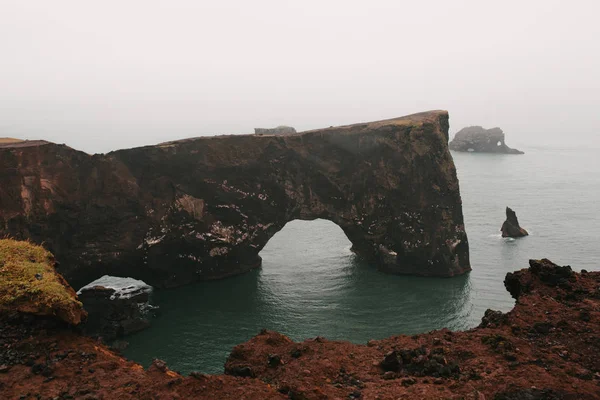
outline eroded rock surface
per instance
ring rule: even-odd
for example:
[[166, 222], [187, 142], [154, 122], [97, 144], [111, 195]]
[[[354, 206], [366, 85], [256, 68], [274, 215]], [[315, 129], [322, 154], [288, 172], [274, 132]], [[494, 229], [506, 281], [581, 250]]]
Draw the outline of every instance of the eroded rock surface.
[[411, 336], [401, 335], [362, 344], [328, 340], [322, 337], [296, 342], [279, 333], [265, 330], [247, 342], [236, 346], [232, 351], [225, 366], [225, 375], [207, 375], [195, 372], [186, 377], [169, 369], [165, 361], [155, 360], [147, 370], [135, 363], [124, 359], [96, 341], [46, 319], [0, 314], [0, 399], [36, 398], [197, 399], [458, 399], [533, 399], [588, 400], [600, 398], [600, 272], [575, 272], [568, 266], [560, 267], [547, 260], [531, 260], [529, 268], [507, 275], [505, 285], [517, 300], [514, 309], [507, 313], [488, 311], [479, 327], [457, 333], [446, 329]]
[[528, 232], [524, 228], [520, 227], [516, 214], [511, 208], [507, 207], [506, 210], [506, 219], [501, 228], [502, 237], [510, 237], [515, 238], [519, 237], [528, 236]]
[[88, 314], [88, 318], [82, 327], [86, 334], [100, 337], [106, 341], [112, 341], [150, 327], [149, 317], [156, 307], [150, 305], [150, 298], [153, 288], [143, 282], [125, 278], [103, 277], [80, 289], [77, 294]]
[[25, 147], [9, 146], [0, 149], [0, 234], [44, 244], [60, 261], [59, 270], [74, 286], [79, 287], [103, 275], [124, 276], [140, 279], [155, 287], [171, 287], [194, 281], [227, 277], [260, 266], [262, 260], [258, 254], [272, 236], [292, 219], [329, 219], [342, 228], [357, 253], [388, 273], [433, 276], [453, 276], [470, 270], [467, 237], [464, 228], [460, 194], [455, 168], [448, 147], [448, 114], [444, 111], [433, 111], [390, 120], [310, 131], [290, 136], [235, 135], [197, 138], [91, 156], [63, 145], [49, 144]]
[[509, 148], [505, 143], [505, 133], [499, 128], [486, 129], [480, 126], [472, 126], [464, 128], [457, 132], [452, 140], [449, 144], [449, 148], [454, 151], [469, 152], [499, 153], [512, 154], [524, 154], [523, 152], [516, 149]]

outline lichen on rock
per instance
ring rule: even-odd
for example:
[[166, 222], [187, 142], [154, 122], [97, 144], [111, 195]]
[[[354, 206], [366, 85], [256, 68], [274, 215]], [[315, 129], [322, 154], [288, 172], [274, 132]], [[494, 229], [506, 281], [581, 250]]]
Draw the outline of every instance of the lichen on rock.
[[43, 248], [28, 242], [9, 239], [1, 239], [0, 244], [0, 311], [5, 312], [14, 311], [42, 316], [54, 316], [72, 325], [77, 325], [84, 319], [86, 314], [74, 291], [62, 277], [54, 269], [55, 262], [53, 256]]

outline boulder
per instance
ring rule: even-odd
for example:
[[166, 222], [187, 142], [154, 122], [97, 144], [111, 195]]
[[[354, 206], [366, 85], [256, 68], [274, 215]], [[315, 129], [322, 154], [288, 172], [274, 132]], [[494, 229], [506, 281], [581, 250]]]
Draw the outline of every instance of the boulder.
[[[105, 276], [79, 290], [79, 296], [89, 317], [83, 326], [84, 331], [89, 335], [102, 337], [105, 341], [111, 341], [148, 328], [150, 324], [148, 317], [149, 312], [157, 308], [150, 305], [150, 295], [152, 291], [152, 287], [140, 281], [135, 281], [129, 278], [118, 278]], [[108, 285], [113, 282], [113, 287], [102, 286], [102, 284]]]

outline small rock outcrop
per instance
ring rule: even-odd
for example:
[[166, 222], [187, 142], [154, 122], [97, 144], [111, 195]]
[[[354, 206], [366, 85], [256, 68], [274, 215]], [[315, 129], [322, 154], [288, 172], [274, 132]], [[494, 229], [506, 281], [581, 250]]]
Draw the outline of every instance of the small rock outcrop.
[[150, 305], [150, 296], [152, 292], [152, 287], [140, 281], [135, 281], [131, 285], [119, 287], [109, 287], [109, 283], [103, 286], [108, 278], [118, 282], [119, 280], [130, 281], [134, 280], [124, 278], [104, 277], [78, 290], [78, 295], [88, 313], [88, 319], [83, 325], [84, 332], [89, 335], [102, 337], [105, 341], [111, 341], [150, 327], [148, 316], [149, 312], [157, 308]]
[[499, 128], [486, 129], [480, 126], [470, 126], [462, 129], [456, 133], [453, 139], [449, 144], [450, 150], [465, 152], [503, 153], [506, 154], [524, 154], [524, 152], [510, 148], [505, 143], [505, 133]]
[[528, 232], [520, 226], [515, 212], [511, 208], [507, 207], [506, 210], [506, 219], [501, 228], [502, 237], [509, 237], [516, 238], [526, 236], [528, 235]]
[[41, 247], [27, 242], [8, 239], [1, 239], [0, 244], [0, 312], [15, 312], [46, 317], [55, 317], [71, 325], [79, 325], [86, 317], [86, 312], [82, 309], [82, 304], [77, 298], [76, 294], [60, 274], [56, 273], [54, 267], [55, 263], [53, 255]]
[[281, 125], [283, 126], [278, 126], [274, 128], [267, 129], [263, 128], [255, 128], [255, 134], [258, 135], [290, 135], [295, 134], [297, 133], [294, 127], [286, 126]]

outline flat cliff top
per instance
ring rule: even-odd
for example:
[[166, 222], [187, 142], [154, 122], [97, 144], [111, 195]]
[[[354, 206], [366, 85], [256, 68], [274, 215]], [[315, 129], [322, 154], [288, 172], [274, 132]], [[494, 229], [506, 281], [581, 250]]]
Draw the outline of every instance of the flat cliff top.
[[240, 399], [471, 399], [518, 399], [600, 399], [600, 272], [576, 273], [569, 267], [560, 267], [547, 260], [530, 260], [530, 268], [506, 275], [505, 287], [518, 300], [515, 308], [507, 313], [487, 311], [479, 327], [465, 332], [453, 332], [446, 329], [412, 336], [401, 335], [370, 342], [365, 345], [317, 338], [296, 342], [276, 332], [264, 331], [245, 343], [233, 349], [225, 367], [226, 375], [207, 375], [194, 373], [187, 377], [170, 370], [164, 362], [156, 359], [147, 371], [140, 365], [126, 360], [96, 341], [60, 327], [50, 327], [46, 321], [27, 321], [0, 315], [0, 398], [54, 398], [111, 398], [128, 399], [153, 398]]
[[[317, 133], [355, 134], [363, 132], [376, 130], [386, 126], [403, 126], [412, 125], [419, 126], [426, 123], [431, 123], [435, 124], [439, 122], [439, 117], [448, 117], [448, 112], [444, 110], [433, 110], [385, 120], [330, 127], [298, 132], [294, 134], [285, 135], [285, 137], [294, 137]], [[270, 134], [264, 134], [260, 135], [252, 134], [232, 134], [228, 135], [220, 135], [202, 136], [165, 142], [158, 144], [158, 147], [175, 145], [197, 140], [205, 140], [229, 138], [252, 137], [257, 138], [257, 140], [270, 137], [282, 137], [282, 135]]]
[[39, 146], [43, 145], [50, 144], [50, 142], [43, 140], [23, 140], [11, 138], [0, 138], [0, 148], [17, 148], [30, 147]]
[[[359, 134], [363, 132], [376, 130], [388, 126], [404, 126], [411, 125], [420, 126], [426, 123], [430, 123], [435, 124], [439, 123], [440, 117], [448, 118], [448, 112], [444, 110], [433, 110], [384, 120], [323, 128], [316, 129], [285, 135], [285, 137], [294, 137], [317, 133], [346, 134]], [[282, 135], [272, 134], [221, 134], [219, 135], [211, 135], [180, 139], [172, 141], [163, 142], [155, 145], [143, 146], [139, 148], [158, 147], [167, 147], [199, 140], [216, 140], [242, 138], [252, 137], [258, 140], [271, 137], [282, 137]], [[12, 138], [0, 138], [0, 149], [6, 148], [10, 149], [15, 148], [35, 147], [54, 143], [44, 140], [24, 140]], [[127, 149], [121, 149], [116, 151], [129, 150]]]

